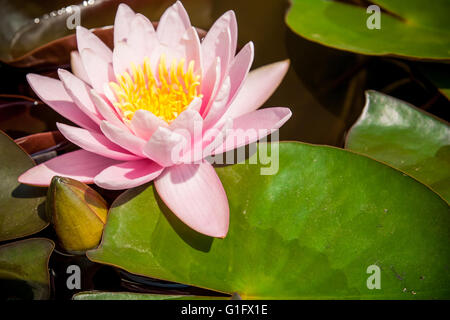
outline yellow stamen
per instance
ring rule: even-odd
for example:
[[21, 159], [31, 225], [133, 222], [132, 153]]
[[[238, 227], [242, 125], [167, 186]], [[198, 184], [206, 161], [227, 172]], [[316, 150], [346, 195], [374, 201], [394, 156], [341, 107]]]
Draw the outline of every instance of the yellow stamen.
[[169, 69], [166, 65], [165, 56], [162, 55], [157, 70], [157, 77], [154, 76], [150, 65], [150, 60], [146, 57], [142, 66], [136, 66], [133, 62], [131, 65], [131, 72], [125, 72], [120, 75], [116, 75], [116, 82], [110, 82], [110, 86], [115, 94], [117, 101], [114, 105], [122, 112], [122, 116], [127, 120], [131, 120], [137, 110], [141, 109], [150, 111], [155, 115], [169, 123], [175, 119], [180, 113], [184, 111], [194, 98], [203, 96], [198, 93], [200, 82], [200, 76], [195, 74], [194, 69], [194, 61], [190, 61], [186, 71], [184, 71], [185, 62], [184, 58], [179, 61], [173, 60]]

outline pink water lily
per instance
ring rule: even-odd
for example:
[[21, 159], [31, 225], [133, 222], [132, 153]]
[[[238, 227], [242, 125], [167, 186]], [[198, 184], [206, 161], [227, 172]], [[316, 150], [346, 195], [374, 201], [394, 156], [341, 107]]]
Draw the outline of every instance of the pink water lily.
[[[162, 16], [156, 30], [145, 16], [133, 12], [127, 5], [121, 4], [118, 9], [114, 25], [114, 50], [110, 49], [95, 35], [83, 27], [78, 27], [76, 33], [78, 50], [71, 55], [72, 73], [62, 69], [58, 70], [59, 80], [34, 74], [26, 75], [30, 86], [45, 103], [80, 127], [58, 123], [58, 128], [67, 139], [82, 149], [64, 154], [32, 168], [18, 178], [21, 183], [48, 187], [54, 175], [70, 177], [86, 183], [94, 183], [106, 189], [125, 189], [138, 186], [153, 180], [158, 194], [170, 209], [185, 223], [198, 232], [215, 237], [226, 237], [229, 223], [229, 208], [226, 193], [213, 167], [204, 158], [257, 140], [279, 128], [292, 115], [289, 109], [280, 107], [257, 110], [271, 95], [284, 77], [289, 65], [288, 61], [277, 62], [249, 72], [254, 56], [254, 47], [250, 41], [236, 55], [237, 39], [237, 24], [233, 11], [228, 11], [217, 20], [201, 42], [181, 2], [175, 2]], [[248, 128], [259, 132], [234, 142], [235, 137], [246, 133]], [[174, 159], [174, 149], [179, 156]]]

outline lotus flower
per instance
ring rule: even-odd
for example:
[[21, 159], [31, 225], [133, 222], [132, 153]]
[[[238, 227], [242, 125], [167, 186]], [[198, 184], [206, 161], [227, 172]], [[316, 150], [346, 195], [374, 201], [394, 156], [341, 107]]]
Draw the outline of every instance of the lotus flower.
[[[254, 46], [250, 41], [236, 55], [237, 41], [237, 22], [233, 11], [228, 11], [216, 21], [201, 42], [181, 2], [177, 2], [164, 12], [156, 30], [145, 16], [134, 13], [126, 4], [119, 5], [114, 24], [114, 50], [110, 49], [95, 35], [83, 27], [77, 27], [76, 34], [78, 50], [71, 54], [72, 73], [62, 69], [58, 70], [59, 80], [34, 74], [27, 74], [28, 82], [37, 95], [49, 106], [80, 127], [57, 123], [58, 128], [67, 139], [82, 149], [64, 154], [32, 168], [18, 178], [21, 183], [48, 187], [54, 175], [72, 178], [85, 183], [94, 183], [106, 189], [125, 189], [138, 186], [153, 180], [156, 190], [163, 201], [179, 219], [198, 232], [215, 237], [226, 237], [229, 221], [229, 208], [226, 193], [213, 167], [205, 158], [255, 141], [279, 128], [292, 115], [289, 109], [280, 107], [257, 110], [271, 95], [284, 77], [289, 65], [288, 61], [278, 62], [249, 72], [254, 56]], [[250, 129], [258, 133], [249, 135]]]

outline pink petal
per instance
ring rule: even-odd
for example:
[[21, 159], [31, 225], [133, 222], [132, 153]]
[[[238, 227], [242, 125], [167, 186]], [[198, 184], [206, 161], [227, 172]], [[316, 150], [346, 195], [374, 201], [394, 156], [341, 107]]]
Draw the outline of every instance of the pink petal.
[[240, 90], [253, 62], [254, 56], [254, 46], [252, 42], [248, 42], [240, 51], [236, 56], [230, 65], [229, 74], [231, 81], [231, 88], [230, 92], [229, 103], [231, 103]]
[[188, 143], [187, 147], [192, 146], [197, 142], [201, 140], [203, 131], [203, 119], [199, 113], [195, 110], [187, 109], [180, 114], [170, 125], [169, 128], [174, 132], [179, 134], [183, 136]]
[[232, 38], [230, 26], [235, 18], [233, 11], [228, 11], [217, 20], [210, 29], [201, 44], [202, 52], [204, 61], [204, 65], [203, 67], [205, 71], [204, 76], [205, 81], [213, 81], [211, 74], [214, 70], [217, 57], [220, 57], [221, 63], [221, 69], [224, 75], [226, 74], [229, 64], [234, 56], [235, 52], [233, 52]]
[[87, 74], [81, 59], [81, 57], [78, 51], [72, 51], [71, 54], [71, 69], [73, 74], [85, 82], [89, 84], [90, 84], [90, 81]]
[[[103, 86], [103, 92], [104, 96], [108, 99], [108, 101], [112, 104], [116, 102], [117, 102], [115, 95], [115, 94], [110, 87], [109, 83], [105, 83]], [[119, 109], [115, 107], [114, 106], [114, 110], [115, 110], [117, 114], [120, 114]]]
[[136, 14], [135, 18], [131, 21], [131, 30], [133, 30], [128, 37], [127, 42], [131, 49], [133, 53], [133, 59], [136, 65], [142, 65], [145, 57], [150, 57], [151, 52], [159, 45], [159, 42], [156, 33], [152, 24], [146, 17], [140, 14]]
[[205, 119], [205, 128], [208, 128], [214, 125], [222, 116], [226, 111], [228, 107], [228, 103], [231, 89], [231, 84], [230, 77], [227, 77], [223, 83], [219, 91], [215, 97], [212, 103], [210, 108], [207, 112]]
[[235, 118], [258, 109], [274, 92], [281, 82], [289, 68], [289, 60], [285, 60], [261, 67], [250, 72], [247, 77], [240, 91], [231, 105], [224, 116]]
[[136, 135], [145, 140], [148, 141], [155, 131], [160, 127], [168, 127], [168, 124], [163, 120], [156, 116], [151, 112], [146, 110], [141, 109], [136, 111], [131, 121], [131, 126]]
[[202, 54], [200, 40], [197, 32], [194, 27], [189, 27], [186, 31], [181, 40], [180, 39], [180, 44], [183, 48], [185, 58], [187, 62], [194, 61], [194, 70], [197, 74], [201, 74], [202, 70]]
[[210, 68], [205, 74], [205, 69], [204, 71], [201, 89], [202, 89], [202, 105], [200, 111], [203, 117], [205, 117], [220, 87], [222, 81], [221, 62], [220, 57], [216, 57], [215, 68]]
[[197, 139], [192, 147], [184, 153], [180, 162], [188, 164], [197, 163], [203, 159], [209, 156], [213, 153], [216, 148], [222, 145], [226, 138], [227, 133], [233, 128], [233, 119], [229, 119], [220, 127], [216, 126], [205, 131], [201, 139]]
[[83, 112], [95, 122], [99, 125], [102, 119], [101, 115], [98, 112], [90, 96], [89, 92], [91, 89], [87, 84], [72, 74], [68, 71], [63, 69], [58, 69], [58, 75], [63, 84], [66, 91], [72, 99]]
[[78, 150], [73, 152], [67, 153], [52, 159], [30, 169], [21, 175], [18, 179], [19, 182], [26, 184], [40, 186], [49, 186], [52, 177], [56, 175], [75, 179], [85, 183], [93, 183], [94, 177], [107, 167], [118, 163], [118, 161], [100, 156], [96, 154], [83, 150]]
[[153, 134], [150, 139], [147, 143], [144, 148], [144, 154], [149, 158], [153, 160], [162, 166], [166, 167], [171, 165], [177, 162], [181, 159], [181, 152], [186, 148], [187, 142], [185, 138], [181, 135], [170, 130], [170, 129], [163, 127], [159, 127]]
[[252, 143], [270, 134], [279, 128], [291, 117], [292, 113], [288, 108], [275, 107], [273, 108], [268, 108], [255, 111], [241, 116], [233, 120], [233, 129], [229, 132], [223, 144], [214, 150], [214, 154], [218, 154], [241, 147], [242, 146]]
[[150, 63], [151, 69], [154, 74], [158, 74], [158, 67], [160, 62], [160, 58], [163, 56], [165, 57], [166, 65], [169, 66], [173, 60], [179, 61], [183, 58], [185, 58], [185, 52], [183, 47], [179, 44], [175, 47], [170, 47], [163, 44], [159, 44], [152, 52], [150, 58]]
[[123, 3], [119, 4], [115, 19], [114, 26], [114, 47], [119, 42], [126, 40], [128, 36], [130, 29], [131, 22], [135, 15], [134, 11], [127, 5]]
[[[254, 58], [254, 47], [252, 42], [249, 42], [238, 54], [234, 59], [231, 64], [229, 68], [228, 74], [230, 81], [230, 88], [228, 93], [228, 102], [224, 104], [220, 103], [216, 103], [215, 110], [213, 110], [212, 115], [208, 121], [206, 127], [210, 126], [217, 122], [225, 113], [239, 91], [248, 73]], [[210, 109], [216, 98], [213, 94], [210, 98], [209, 104], [203, 112], [203, 117], [204, 115], [206, 121], [207, 115], [211, 112]]]
[[124, 162], [119, 164], [110, 166], [97, 175], [94, 180], [95, 184], [103, 188], [111, 190], [119, 190], [131, 188], [141, 185], [153, 180], [160, 175], [164, 168], [152, 161], [147, 159], [142, 159], [140, 160]]
[[157, 34], [160, 42], [167, 46], [172, 47], [176, 46], [186, 30], [191, 27], [191, 24], [188, 16], [181, 2], [177, 1], [177, 2], [166, 10], [160, 19], [157, 30]]
[[92, 86], [98, 93], [103, 93], [103, 86], [111, 81], [115, 80], [115, 76], [113, 71], [112, 64], [108, 62], [98, 55], [92, 50], [87, 48], [81, 51], [80, 54], [86, 71], [90, 80]]
[[58, 113], [80, 126], [87, 129], [98, 130], [98, 125], [93, 122], [85, 113], [80, 110], [67, 93], [61, 81], [55, 79], [34, 74], [28, 74], [26, 78], [32, 89], [39, 97], [43, 101]]
[[161, 198], [173, 213], [182, 221], [190, 227], [198, 232], [214, 237], [224, 238], [228, 232], [229, 222], [229, 209], [227, 196], [219, 178], [214, 169], [207, 161], [200, 164], [182, 165], [170, 167], [164, 171], [162, 175], [155, 180], [155, 186], [158, 193]]
[[125, 130], [129, 130], [129, 128], [123, 123], [121, 119], [116, 112], [114, 107], [106, 102], [104, 98], [99, 95], [95, 90], [91, 90], [90, 92], [92, 100], [96, 106], [97, 110], [104, 119], [114, 125], [120, 128]]
[[134, 57], [133, 52], [130, 46], [124, 41], [117, 43], [114, 49], [113, 54], [113, 69], [115, 75], [119, 75], [130, 70], [131, 66], [131, 62], [133, 62], [137, 65], [133, 58]]
[[224, 143], [226, 139], [228, 134], [233, 131], [233, 126], [234, 120], [229, 118], [223, 120], [223, 125], [220, 126], [218, 125], [206, 131], [203, 136], [203, 148], [202, 157], [204, 158], [209, 156], [214, 153], [214, 151]]
[[229, 24], [231, 39], [231, 51], [233, 57], [236, 53], [238, 38], [238, 25], [236, 19], [236, 17], [234, 11], [231, 10], [230, 15], [230, 26]]
[[186, 110], [193, 110], [199, 112], [201, 112], [200, 111], [202, 104], [202, 98], [196, 97], [195, 97], [187, 107]]
[[94, 53], [107, 62], [112, 62], [112, 52], [110, 48], [100, 40], [97, 36], [87, 29], [81, 26], [77, 26], [76, 31], [76, 35], [77, 41], [78, 51], [81, 52], [86, 49], [91, 49]]
[[134, 135], [128, 131], [121, 129], [111, 124], [106, 121], [103, 121], [100, 127], [105, 136], [110, 140], [116, 144], [132, 153], [141, 157], [145, 157], [142, 151], [145, 145], [145, 140], [142, 139]]
[[127, 161], [141, 159], [136, 156], [131, 154], [127, 151], [117, 145], [113, 143], [101, 134], [84, 129], [79, 128], [59, 123], [56, 124], [58, 128], [65, 138], [87, 151], [109, 158], [122, 161]]

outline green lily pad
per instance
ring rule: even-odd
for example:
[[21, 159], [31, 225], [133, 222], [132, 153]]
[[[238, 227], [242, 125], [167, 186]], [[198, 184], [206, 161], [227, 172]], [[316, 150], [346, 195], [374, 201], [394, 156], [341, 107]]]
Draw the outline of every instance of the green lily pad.
[[20, 299], [32, 299], [37, 300], [48, 299], [50, 295], [50, 285], [48, 267], [48, 260], [54, 248], [54, 243], [48, 239], [38, 238], [14, 242], [0, 246], [0, 300], [11, 299], [11, 300]]
[[112, 292], [93, 291], [89, 292], [82, 292], [78, 293], [73, 296], [73, 300], [218, 300], [231, 299], [227, 297], [203, 297], [199, 296], [179, 295], [168, 295], [150, 294], [146, 294], [130, 292]]
[[399, 1], [376, 0], [370, 1], [381, 8], [380, 29], [368, 29], [366, 22], [371, 14], [366, 12], [368, 6], [358, 6], [337, 1], [323, 0], [291, 0], [292, 5], [286, 17], [286, 22], [293, 31], [305, 38], [334, 48], [370, 55], [390, 55], [417, 59], [446, 60], [450, 59], [450, 21], [447, 16], [450, 11], [450, 2], [446, 0], [426, 1], [421, 0]]
[[[196, 233], [177, 219], [162, 202], [151, 184], [128, 190], [119, 197], [110, 210], [101, 245], [97, 249], [87, 252], [88, 258], [97, 262], [117, 266], [135, 274], [187, 284], [231, 294], [235, 292], [244, 299], [382, 299], [450, 298], [450, 277], [448, 271], [450, 252], [448, 247], [450, 215], [447, 203], [427, 187], [401, 172], [367, 157], [337, 148], [290, 142], [271, 145], [271, 152], [279, 152], [279, 172], [274, 175], [261, 175], [261, 169], [270, 165], [238, 164], [216, 169], [227, 194], [231, 211], [229, 232], [225, 239], [215, 239]], [[367, 289], [367, 270], [373, 264], [380, 268], [381, 289]], [[258, 150], [263, 151], [266, 144], [260, 144]]]
[[359, 152], [386, 163], [410, 175], [433, 189], [448, 201], [450, 200], [450, 128], [448, 124], [398, 99], [373, 91], [367, 91], [366, 96], [366, 105], [360, 117], [351, 129], [347, 135], [346, 148]]
[[44, 228], [49, 224], [43, 219], [44, 208], [43, 203], [46, 193], [46, 189], [28, 186], [21, 184], [17, 181], [18, 177], [25, 171], [34, 166], [34, 162], [23, 149], [22, 149], [11, 139], [7, 135], [0, 131], [0, 178], [0, 241], [13, 239], [36, 233]]

